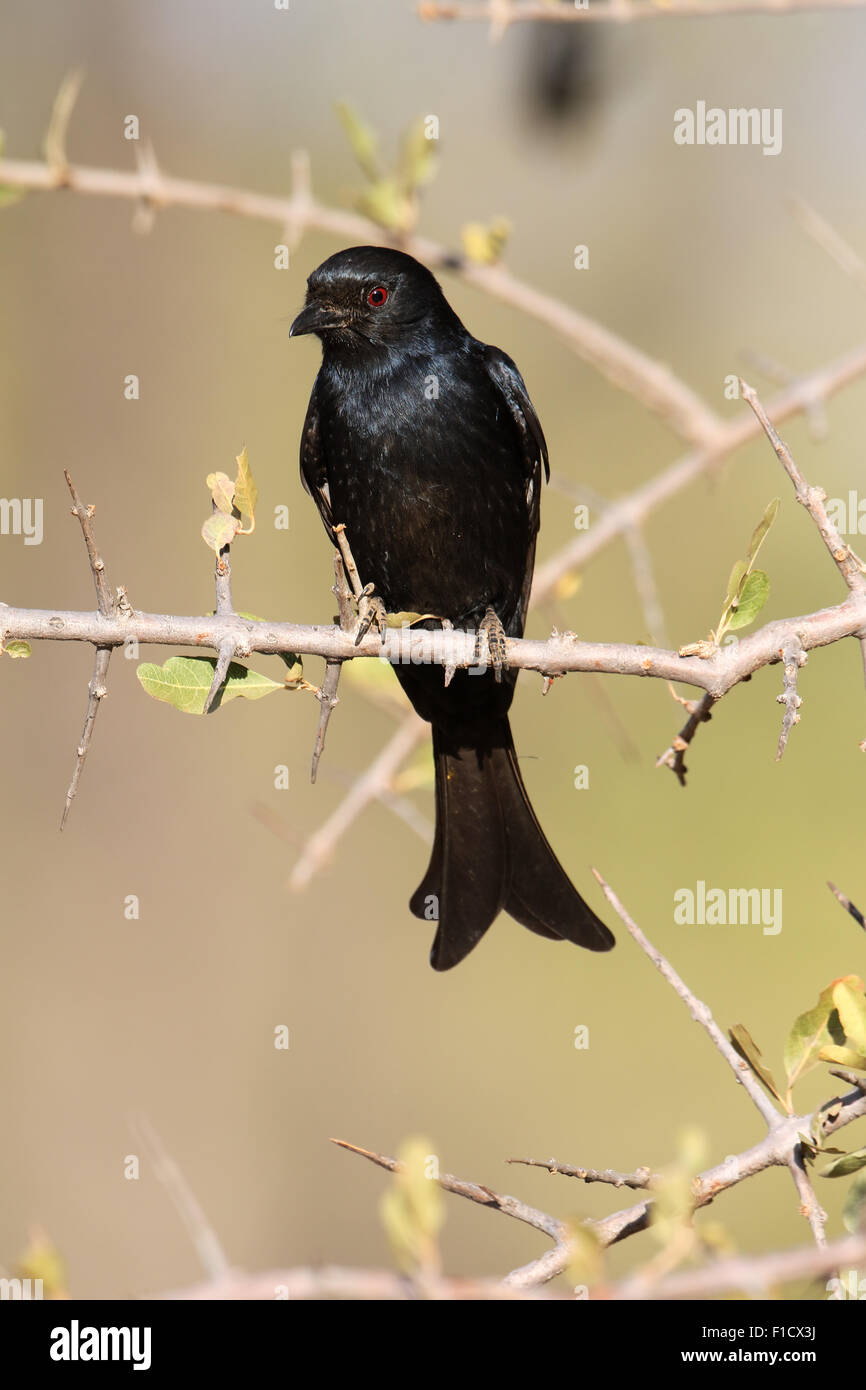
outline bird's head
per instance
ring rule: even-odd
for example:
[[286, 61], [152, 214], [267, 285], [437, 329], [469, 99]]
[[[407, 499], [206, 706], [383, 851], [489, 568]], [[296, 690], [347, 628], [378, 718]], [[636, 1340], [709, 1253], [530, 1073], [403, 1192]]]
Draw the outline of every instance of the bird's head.
[[346, 249], [328, 258], [308, 278], [305, 306], [291, 325], [290, 336], [315, 333], [326, 347], [338, 347], [344, 351], [361, 350], [368, 346], [389, 347], [426, 339], [428, 329], [463, 331], [434, 276], [412, 256], [390, 248], [367, 246]]

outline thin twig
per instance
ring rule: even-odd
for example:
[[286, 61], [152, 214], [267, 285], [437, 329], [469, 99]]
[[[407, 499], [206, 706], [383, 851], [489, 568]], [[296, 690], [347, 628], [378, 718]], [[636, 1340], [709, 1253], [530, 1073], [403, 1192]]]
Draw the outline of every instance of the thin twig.
[[828, 1073], [863, 1091], [866, 1090], [866, 1073], [858, 1073], [846, 1068], [830, 1068]]
[[772, 1131], [782, 1123], [783, 1117], [766, 1095], [747, 1065], [734, 1049], [728, 1039], [716, 1023], [708, 1006], [698, 999], [658, 949], [654, 947], [623, 906], [615, 892], [594, 867], [593, 873], [609, 902], [624, 923], [633, 938], [686, 1005], [692, 1018], [700, 1023]]
[[866, 574], [863, 563], [842, 538], [835, 525], [830, 519], [824, 506], [827, 494], [820, 488], [809, 485], [793, 458], [788, 447], [781, 438], [754, 390], [741, 379], [740, 383], [741, 395], [753, 411], [795, 488], [796, 499], [806, 508], [816, 525], [827, 549], [849, 590], [854, 593], [866, 593]]
[[800, 721], [799, 710], [803, 702], [798, 692], [798, 680], [799, 670], [808, 658], [796, 634], [792, 633], [782, 648], [782, 657], [784, 673], [783, 693], [777, 696], [777, 702], [785, 705], [785, 711], [777, 749], [776, 761], [781, 760], [788, 742], [790, 732], [794, 725]]
[[839, 888], [832, 882], [828, 880], [828, 887], [846, 911], [851, 915], [860, 926], [866, 930], [866, 921], [863, 914]]
[[236, 655], [237, 647], [233, 638], [229, 637], [220, 644], [211, 685], [205, 703], [203, 713], [208, 714], [214, 710], [216, 701], [226, 679], [230, 665]]
[[[758, 371], [779, 387], [796, 386], [803, 378], [762, 353], [750, 349], [743, 352], [744, 358]], [[813, 441], [820, 442], [827, 438], [829, 429], [824, 401], [818, 400], [804, 406], [804, 415]]]
[[[311, 783], [315, 783], [319, 763], [324, 749], [327, 730], [331, 715], [339, 700], [337, 693], [342, 667], [342, 661], [326, 661], [325, 677], [318, 695], [320, 710], [311, 768]], [[347, 583], [346, 574], [341, 554], [337, 551], [334, 556], [335, 580], [333, 588], [339, 607], [338, 619], [341, 630], [347, 633], [351, 630], [354, 616], [351, 591]]]
[[102, 617], [109, 618], [114, 614], [115, 604], [105, 573], [105, 567], [96, 545], [92, 521], [95, 511], [94, 506], [85, 506], [80, 500], [68, 470], [64, 470], [64, 476], [73, 501], [72, 513], [79, 521], [86, 546], [96, 593], [99, 613]]
[[311, 765], [311, 783], [315, 783], [320, 759], [324, 750], [327, 729], [332, 711], [339, 702], [337, 692], [342, 666], [342, 661], [327, 661], [323, 682], [317, 697], [320, 702], [319, 718]]
[[203, 1269], [209, 1280], [216, 1282], [223, 1281], [231, 1276], [232, 1268], [215, 1231], [208, 1221], [196, 1197], [175, 1160], [170, 1155], [147, 1117], [140, 1114], [130, 1118], [130, 1125], [137, 1140], [150, 1158], [156, 1178], [166, 1190], [187, 1229]]
[[625, 1187], [637, 1190], [648, 1189], [657, 1177], [649, 1167], [640, 1168], [631, 1173], [618, 1172], [612, 1169], [601, 1170], [576, 1166], [562, 1163], [554, 1159], [544, 1160], [529, 1158], [509, 1158], [504, 1161], [510, 1164], [544, 1168], [549, 1174], [557, 1174], [578, 1179], [587, 1184], [596, 1183], [608, 1184], [617, 1188]]
[[671, 692], [675, 699], [687, 710], [689, 717], [686, 723], [675, 737], [672, 744], [656, 761], [656, 767], [667, 766], [674, 772], [681, 786], [686, 786], [687, 767], [684, 760], [686, 750], [692, 742], [701, 724], [711, 719], [713, 706], [716, 702], [713, 696], [707, 692], [698, 700], [687, 700], [677, 695], [671, 685]]
[[[216, 557], [214, 575], [215, 584], [216, 614], [221, 617], [234, 615], [231, 578], [231, 547], [229, 543], [221, 548]], [[212, 507], [215, 513], [218, 509], [215, 502]]]
[[863, 289], [866, 289], [866, 264], [855, 250], [827, 220], [802, 198], [796, 198], [791, 201], [795, 217], [807, 235], [831, 257], [841, 269]]
[[61, 832], [65, 827], [71, 807], [77, 793], [87, 755], [92, 740], [93, 730], [101, 701], [107, 696], [107, 677], [112, 651], [106, 647], [98, 647], [95, 654], [93, 670], [88, 689], [88, 701], [83, 729], [76, 751], [76, 761], [71, 781], [67, 790], [60, 825]]
[[[59, 830], [64, 829], [74, 800], [77, 794], [84, 766], [91, 743], [96, 719], [101, 702], [107, 695], [107, 681], [112, 649], [105, 645], [97, 645], [92, 674], [88, 689], [88, 701], [82, 733], [76, 751], [76, 760], [71, 781], [67, 790]], [[98, 619], [111, 619], [118, 610], [107, 580], [104, 563], [97, 549], [92, 521], [95, 508], [82, 504], [68, 470], [63, 470], [73, 503], [73, 513], [79, 521], [86, 547], [97, 598]], [[64, 106], [61, 102], [58, 130], [54, 137], [59, 143], [56, 150], [62, 150]], [[70, 112], [77, 90], [71, 87], [67, 97]]]
[[399, 724], [392, 736], [371, 764], [358, 778], [335, 810], [306, 842], [290, 876], [290, 887], [296, 890], [305, 887], [316, 873], [331, 857], [340, 838], [371, 801], [376, 799], [382, 789], [388, 787], [405, 760], [426, 734], [428, 727], [413, 711]]
[[667, 644], [665, 621], [655, 577], [651, 556], [641, 528], [634, 526], [627, 529], [625, 536], [631, 559], [635, 584], [642, 606], [648, 634], [654, 645], [663, 646]]
[[66, 74], [55, 97], [51, 116], [43, 144], [43, 152], [48, 166], [54, 171], [56, 188], [64, 185], [68, 167], [66, 145], [68, 129], [72, 114], [80, 92], [84, 75], [83, 70], [75, 69]]
[[808, 1221], [817, 1246], [826, 1246], [826, 1229], [827, 1215], [819, 1203], [804, 1164], [802, 1145], [798, 1144], [791, 1155], [788, 1165], [800, 1200], [800, 1212]]
[[[564, 1222], [511, 1196], [499, 1194], [484, 1186], [457, 1178], [449, 1174], [440, 1174], [435, 1180], [444, 1191], [463, 1197], [477, 1204], [497, 1210], [544, 1233], [560, 1244], [568, 1239], [568, 1227]], [[401, 1172], [404, 1165], [398, 1160], [338, 1139], [332, 1139], [331, 1142], [348, 1151], [364, 1157], [375, 1164], [391, 1172]]]

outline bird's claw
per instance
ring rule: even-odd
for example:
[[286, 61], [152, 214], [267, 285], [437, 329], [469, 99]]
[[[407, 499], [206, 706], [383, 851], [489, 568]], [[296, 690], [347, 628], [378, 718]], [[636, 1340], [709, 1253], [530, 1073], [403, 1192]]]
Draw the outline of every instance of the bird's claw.
[[363, 589], [357, 600], [359, 624], [354, 644], [358, 646], [373, 626], [380, 632], [382, 642], [384, 642], [387, 628], [387, 616], [384, 604], [374, 593], [374, 584], [368, 584]]
[[496, 682], [501, 682], [503, 669], [506, 661], [506, 633], [501, 621], [492, 607], [488, 606], [476, 634], [475, 659], [477, 664], [481, 664], [482, 634], [486, 637], [488, 662], [493, 666]]

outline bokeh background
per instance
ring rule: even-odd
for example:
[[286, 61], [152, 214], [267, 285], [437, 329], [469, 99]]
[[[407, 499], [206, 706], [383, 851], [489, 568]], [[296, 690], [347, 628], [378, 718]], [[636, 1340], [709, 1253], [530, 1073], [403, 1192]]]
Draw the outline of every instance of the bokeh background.
[[[145, 1113], [186, 1176], [234, 1263], [252, 1270], [324, 1261], [373, 1265], [389, 1261], [378, 1208], [386, 1176], [328, 1144], [331, 1135], [392, 1153], [408, 1134], [428, 1134], [445, 1169], [572, 1217], [615, 1210], [621, 1194], [502, 1165], [513, 1154], [625, 1169], [668, 1162], [683, 1126], [698, 1125], [715, 1160], [755, 1142], [762, 1124], [710, 1044], [620, 927], [618, 950], [601, 958], [544, 943], [503, 917], [461, 968], [440, 978], [427, 965], [430, 932], [406, 911], [428, 851], [410, 827], [376, 802], [302, 895], [286, 887], [296, 854], [393, 731], [393, 717], [346, 680], [317, 786], [307, 778], [318, 706], [308, 694], [285, 694], [196, 721], [144, 697], [131, 664], [117, 657], [79, 797], [63, 835], [57, 827], [84, 711], [91, 650], [46, 643], [26, 662], [2, 663], [2, 874], [0, 1262], [10, 1268], [38, 1224], [66, 1258], [70, 1291], [88, 1297], [140, 1295], [197, 1281], [202, 1272], [179, 1218], [147, 1161], [138, 1182], [124, 1180], [132, 1114]], [[492, 46], [482, 25], [421, 25], [409, 0], [293, 0], [287, 13], [234, 0], [45, 0], [38, 6], [8, 0], [0, 12], [0, 119], [10, 156], [35, 157], [63, 73], [87, 70], [68, 145], [74, 162], [130, 168], [122, 118], [134, 112], [168, 172], [275, 193], [286, 191], [291, 151], [309, 150], [318, 197], [346, 206], [361, 181], [333, 107], [353, 102], [391, 150], [413, 118], [439, 115], [441, 162], [423, 203], [421, 230], [455, 246], [465, 222], [510, 218], [509, 265], [668, 363], [725, 416], [745, 407], [723, 400], [722, 381], [756, 350], [802, 373], [863, 339], [863, 296], [791, 218], [788, 199], [805, 196], [858, 248], [866, 250], [864, 17], [853, 13], [660, 22], [586, 32], [572, 71], [563, 30], [516, 29]], [[228, 216], [170, 209], [146, 238], [133, 233], [128, 202], [38, 193], [0, 212], [0, 492], [45, 499], [44, 544], [0, 539], [0, 596], [29, 607], [91, 607], [91, 580], [61, 474], [68, 466], [96, 518], [109, 576], [143, 610], [188, 613], [212, 608], [212, 562], [197, 533], [208, 508], [203, 478], [247, 446], [261, 493], [261, 525], [234, 553], [237, 606], [276, 618], [327, 622], [333, 610], [330, 549], [297, 475], [297, 445], [317, 358], [316, 343], [286, 339], [308, 272], [339, 243], [311, 232], [283, 272], [273, 269], [274, 228]], [[513, 719], [524, 772], [541, 820], [578, 885], [602, 908], [588, 868], [595, 863], [723, 1025], [746, 1022], [777, 1073], [787, 1027], [834, 976], [863, 970], [866, 941], [827, 893], [827, 877], [863, 901], [863, 685], [856, 643], [814, 654], [802, 675], [803, 718], [777, 766], [777, 670], [732, 693], [693, 746], [687, 789], [653, 763], [683, 720], [662, 682], [570, 677], [542, 701], [538, 679], [522, 677]], [[663, 509], [647, 529], [672, 644], [699, 638], [716, 619], [728, 572], [769, 499], [783, 503], [762, 557], [773, 581], [767, 617], [807, 611], [842, 598], [840, 581], [765, 441], [757, 441]], [[579, 359], [545, 327], [446, 275], [446, 292], [474, 333], [516, 356], [541, 414], [557, 472], [611, 499], [643, 482], [683, 451], [668, 430]], [[622, 543], [592, 561], [575, 596], [533, 615], [531, 632], [567, 625], [596, 640], [645, 640], [646, 627]], [[545, 1248], [537, 1232], [450, 1198], [442, 1247], [450, 1272], [501, 1273]], [[862, 486], [866, 382], [831, 402], [829, 439], [817, 445], [800, 419], [785, 430], [807, 475], [837, 497]], [[741, 1250], [780, 1248], [807, 1239], [787, 1174], [769, 1172], [730, 1193], [713, 1211]], [[673, 110], [697, 102], [783, 108], [784, 152], [674, 146]], [[696, 883], [784, 889], [784, 928], [675, 926], [672, 894]], [[539, 555], [546, 558], [572, 534], [572, 498], [547, 491]], [[646, 1234], [611, 1252], [614, 1275], [652, 1252]], [[819, 1075], [800, 1087], [804, 1108], [833, 1093]], [[819, 1190], [839, 1231], [840, 1182]], [[267, 524], [278, 504], [291, 508], [288, 533]], [[574, 244], [590, 246], [590, 270], [572, 269]], [[424, 786], [407, 793], [426, 818], [433, 798]], [[139, 402], [122, 398], [128, 372], [141, 378]], [[573, 789], [574, 765], [589, 765], [590, 789]], [[274, 765], [289, 765], [290, 790], [274, 789]], [[140, 896], [140, 920], [124, 919], [126, 895]], [[272, 1046], [277, 1024], [291, 1031], [288, 1053]], [[590, 1049], [574, 1049], [576, 1026], [589, 1026]]]

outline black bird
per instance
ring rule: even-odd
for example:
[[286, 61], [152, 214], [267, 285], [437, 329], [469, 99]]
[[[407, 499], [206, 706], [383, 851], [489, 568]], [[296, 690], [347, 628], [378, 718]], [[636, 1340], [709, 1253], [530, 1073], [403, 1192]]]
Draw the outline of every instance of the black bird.
[[[533, 571], [542, 475], [548, 476], [547, 444], [521, 375], [508, 355], [473, 338], [453, 312], [433, 274], [408, 254], [382, 247], [354, 247], [331, 256], [309, 276], [305, 306], [291, 326], [291, 336], [314, 333], [322, 342], [323, 360], [313, 389], [301, 439], [301, 474], [331, 537], [342, 522], [362, 583], [372, 583], [386, 611], [429, 614], [464, 629], [486, 629], [494, 659], [505, 635], [522, 636]], [[396, 675], [417, 712], [432, 724], [436, 787], [436, 831], [429, 868], [409, 904], [414, 915], [438, 922], [430, 960], [436, 970], [446, 970], [463, 960], [503, 909], [532, 932], [600, 951], [610, 949], [615, 939], [575, 890], [540, 829], [521, 778], [507, 716], [517, 672], [487, 666], [480, 674], [459, 669], [447, 685], [440, 665], [395, 665]]]

